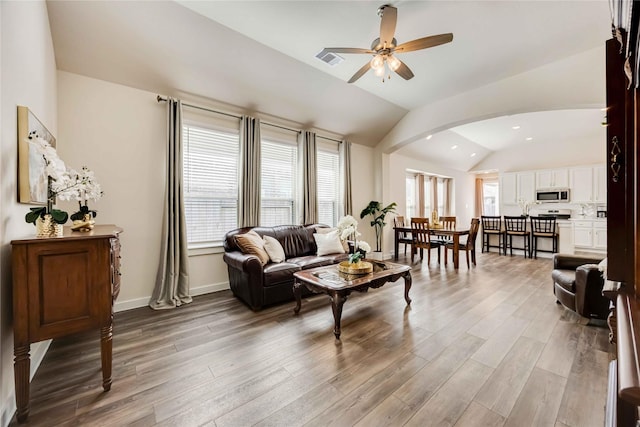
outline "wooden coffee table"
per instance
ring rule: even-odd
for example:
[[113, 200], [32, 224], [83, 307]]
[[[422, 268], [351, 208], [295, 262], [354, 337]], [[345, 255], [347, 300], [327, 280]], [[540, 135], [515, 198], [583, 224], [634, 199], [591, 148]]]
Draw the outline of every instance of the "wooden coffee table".
[[387, 262], [367, 260], [373, 264], [374, 268], [372, 273], [361, 275], [350, 275], [339, 272], [337, 264], [305, 270], [294, 273], [295, 280], [293, 290], [296, 301], [295, 314], [299, 313], [301, 306], [302, 285], [314, 293], [324, 293], [330, 296], [335, 324], [334, 331], [335, 338], [339, 339], [341, 331], [340, 327], [342, 308], [348, 296], [354, 291], [364, 292], [371, 288], [378, 288], [389, 282], [394, 282], [403, 277], [405, 282], [404, 297], [407, 305], [411, 303], [409, 292], [412, 282], [410, 271], [410, 266]]

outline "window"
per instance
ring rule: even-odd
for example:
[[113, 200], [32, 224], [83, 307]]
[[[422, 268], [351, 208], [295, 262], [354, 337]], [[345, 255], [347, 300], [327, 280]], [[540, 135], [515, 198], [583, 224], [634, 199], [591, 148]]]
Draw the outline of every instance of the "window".
[[221, 245], [226, 232], [237, 227], [238, 189], [239, 134], [237, 130], [223, 130], [188, 124], [183, 124], [183, 166], [185, 209], [188, 243], [190, 247]]
[[424, 187], [423, 202], [424, 210], [423, 216], [431, 218], [431, 213], [433, 209], [432, 206], [433, 197], [432, 196], [432, 188], [430, 178], [424, 175]]
[[261, 143], [261, 208], [260, 225], [265, 226], [270, 226], [294, 224], [296, 208], [295, 204], [297, 176], [297, 146], [294, 144], [263, 139]]
[[499, 191], [498, 181], [489, 181], [483, 180], [483, 215], [496, 216], [500, 215], [499, 210]]
[[445, 215], [445, 182], [442, 178], [437, 178], [437, 205], [438, 216], [442, 216]]
[[339, 161], [339, 153], [337, 144], [329, 148], [321, 147], [319, 145], [317, 151], [317, 188], [318, 210], [318, 222], [324, 224], [331, 226], [337, 226], [340, 193], [339, 184], [340, 180]]

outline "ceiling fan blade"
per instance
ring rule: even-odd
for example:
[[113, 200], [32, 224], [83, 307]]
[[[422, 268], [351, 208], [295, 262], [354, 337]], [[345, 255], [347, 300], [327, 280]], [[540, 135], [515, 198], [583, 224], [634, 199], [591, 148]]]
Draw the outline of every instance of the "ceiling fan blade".
[[396, 59], [400, 62], [400, 66], [394, 71], [405, 80], [409, 80], [414, 77], [414, 74], [406, 64], [397, 58], [394, 59]]
[[408, 52], [432, 47], [451, 42], [453, 39], [453, 33], [447, 33], [438, 35], [426, 37], [414, 40], [398, 45], [394, 50], [395, 53], [402, 52]]
[[352, 83], [356, 81], [366, 73], [371, 67], [370, 62], [368, 62], [354, 74], [348, 82], [348, 83]]
[[380, 29], [380, 43], [389, 47], [393, 42], [396, 27], [397, 19], [397, 10], [395, 7], [386, 5], [388, 6], [383, 6], [381, 22]]
[[323, 56], [329, 53], [362, 54], [375, 54], [376, 52], [372, 50], [363, 48], [324, 48], [318, 56]]

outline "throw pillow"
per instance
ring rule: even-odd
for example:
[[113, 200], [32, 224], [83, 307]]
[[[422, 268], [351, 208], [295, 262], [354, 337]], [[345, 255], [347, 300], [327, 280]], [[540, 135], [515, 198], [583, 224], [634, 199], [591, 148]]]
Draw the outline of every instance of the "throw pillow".
[[[325, 227], [321, 228], [317, 228], [315, 233], [322, 234], [327, 234], [333, 231], [337, 231], [337, 228], [330, 228]], [[341, 240], [344, 252], [347, 253], [349, 252], [349, 246], [347, 241], [345, 240]]]
[[338, 231], [335, 230], [331, 232], [326, 234], [322, 234], [314, 233], [314, 238], [316, 242], [317, 248], [317, 256], [327, 255], [332, 254], [340, 253], [344, 253], [344, 249], [338, 235]]
[[269, 256], [264, 249], [264, 242], [262, 239], [255, 231], [252, 230], [246, 233], [237, 235], [236, 234], [235, 239], [236, 243], [243, 253], [248, 254], [255, 255], [259, 258], [262, 265], [268, 264], [269, 260]]
[[286, 256], [284, 250], [282, 246], [278, 240], [270, 236], [265, 235], [263, 238], [264, 244], [264, 248], [268, 255], [271, 261], [275, 263], [279, 263], [284, 261]]
[[607, 280], [607, 258], [605, 258], [598, 264], [598, 268], [601, 273], [604, 280]]

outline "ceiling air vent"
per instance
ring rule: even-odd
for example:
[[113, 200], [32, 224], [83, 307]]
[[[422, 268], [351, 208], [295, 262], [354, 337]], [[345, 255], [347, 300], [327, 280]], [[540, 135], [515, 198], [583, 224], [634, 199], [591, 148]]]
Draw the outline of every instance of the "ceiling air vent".
[[327, 52], [324, 50], [322, 51], [316, 55], [316, 59], [317, 58], [324, 62], [333, 67], [334, 66], [344, 61], [344, 58], [343, 58], [336, 54], [331, 52]]

